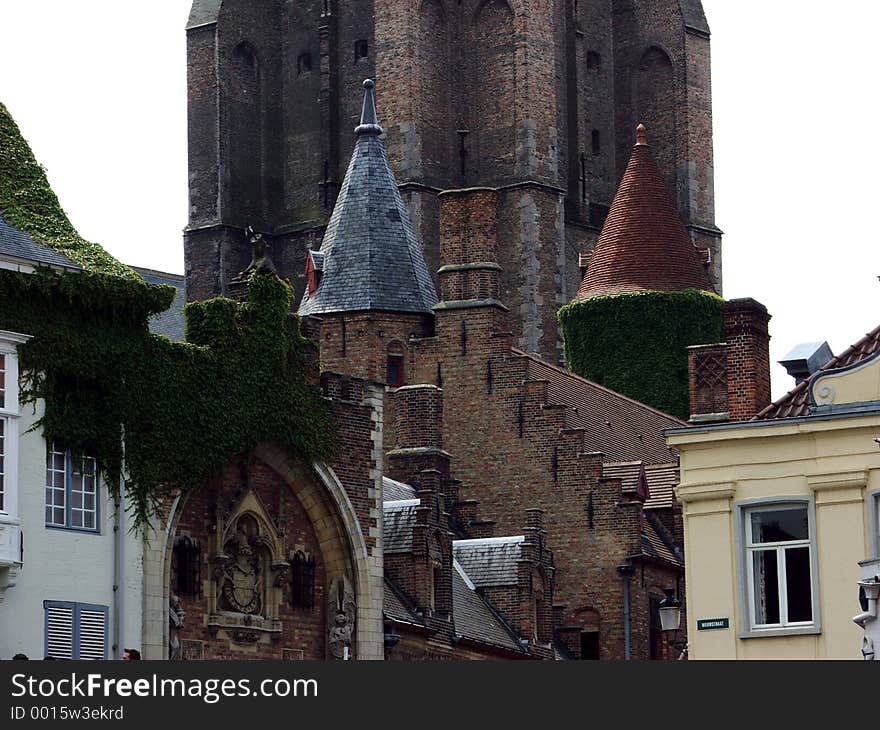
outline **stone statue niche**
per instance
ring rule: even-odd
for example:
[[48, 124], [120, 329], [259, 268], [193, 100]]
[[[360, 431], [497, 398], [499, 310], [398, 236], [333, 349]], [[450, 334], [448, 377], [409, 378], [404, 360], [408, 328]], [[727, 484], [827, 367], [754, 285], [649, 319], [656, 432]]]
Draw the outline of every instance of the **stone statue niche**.
[[285, 558], [283, 540], [254, 491], [249, 491], [228, 517], [222, 516], [218, 521], [216, 553], [212, 556], [213, 571], [211, 584], [209, 628], [215, 636], [221, 632], [234, 643], [245, 644], [280, 638], [282, 626], [278, 616], [285, 576], [290, 566]]
[[328, 604], [328, 652], [331, 659], [338, 660], [349, 660], [354, 659], [354, 635], [357, 610], [354, 591], [351, 584], [345, 576], [338, 576], [331, 581]]

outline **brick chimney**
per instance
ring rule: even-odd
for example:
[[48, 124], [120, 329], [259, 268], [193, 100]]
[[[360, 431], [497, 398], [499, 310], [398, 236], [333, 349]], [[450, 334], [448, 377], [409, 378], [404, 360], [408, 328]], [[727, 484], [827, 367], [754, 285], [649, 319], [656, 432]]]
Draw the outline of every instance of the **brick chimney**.
[[688, 347], [691, 423], [706, 423], [749, 420], [771, 402], [768, 324], [770, 317], [765, 306], [750, 298], [726, 301], [724, 308], [725, 342]]

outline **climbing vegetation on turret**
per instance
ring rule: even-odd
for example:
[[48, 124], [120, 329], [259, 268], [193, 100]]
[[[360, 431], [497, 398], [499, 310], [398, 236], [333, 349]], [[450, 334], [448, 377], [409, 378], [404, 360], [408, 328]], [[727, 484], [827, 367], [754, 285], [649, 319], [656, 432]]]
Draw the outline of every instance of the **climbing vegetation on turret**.
[[677, 292], [651, 291], [592, 298], [568, 304], [559, 311], [567, 365], [573, 372], [683, 420], [689, 417], [688, 368], [687, 346], [723, 341], [722, 297], [696, 289]]

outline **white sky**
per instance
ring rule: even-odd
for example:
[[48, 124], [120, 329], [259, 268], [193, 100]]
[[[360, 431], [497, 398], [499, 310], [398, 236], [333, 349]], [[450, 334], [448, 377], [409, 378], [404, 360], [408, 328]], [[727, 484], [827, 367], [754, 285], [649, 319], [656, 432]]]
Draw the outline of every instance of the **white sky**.
[[[777, 361], [799, 342], [826, 339], [837, 354], [880, 322], [880, 311], [873, 310], [880, 295], [876, 213], [880, 157], [875, 37], [880, 17], [880, 3], [863, 0], [837, 0], [834, 13], [817, 0], [702, 0], [712, 29], [714, 128], [717, 223], [724, 231], [724, 294], [726, 298], [750, 296], [764, 303], [771, 312], [771, 360]], [[0, 0], [0, 98], [17, 120], [76, 228], [126, 263], [180, 273], [183, 269], [181, 231], [187, 220], [185, 25], [191, 0], [160, 0], [143, 4], [122, 0]], [[794, 384], [782, 368], [773, 365], [774, 398]]]

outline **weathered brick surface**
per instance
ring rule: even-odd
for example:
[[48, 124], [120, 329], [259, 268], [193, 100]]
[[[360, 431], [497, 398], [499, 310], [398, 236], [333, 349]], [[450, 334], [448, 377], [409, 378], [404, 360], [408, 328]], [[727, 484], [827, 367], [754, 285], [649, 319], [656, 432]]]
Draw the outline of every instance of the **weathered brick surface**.
[[[352, 149], [364, 78], [378, 75], [376, 93], [380, 119], [386, 129], [389, 157], [433, 271], [439, 268], [439, 191], [478, 185], [497, 188], [502, 297], [511, 310], [510, 326], [520, 346], [557, 361], [562, 351], [555, 330], [555, 309], [570, 300], [579, 283], [577, 254], [592, 247], [626, 163], [633, 127], [642, 120], [657, 132], [656, 152], [695, 244], [713, 250], [713, 277], [721, 287], [720, 237], [714, 223], [708, 34], [685, 17], [677, 0], [567, 3], [562, 0], [468, 0], [446, 6], [438, 0], [373, 0], [356, 4], [317, 0], [293, 3], [223, 0], [218, 18], [189, 31], [190, 222], [185, 238], [188, 297], [198, 300], [225, 291], [226, 280], [246, 265], [250, 252], [240, 232], [249, 223], [264, 230], [281, 273], [302, 293], [305, 248], [320, 239]], [[366, 44], [366, 57], [355, 52]]]
[[[205, 642], [205, 659], [281, 659], [283, 648], [302, 649], [305, 658], [325, 658], [327, 583], [323, 556], [317, 535], [300, 501], [279, 476], [263, 463], [257, 462], [247, 467], [250, 485], [259, 496], [276, 525], [284, 530], [285, 545], [290, 552], [301, 551], [315, 558], [315, 603], [312, 609], [292, 608], [290, 582], [283, 586], [278, 616], [283, 626], [283, 633], [274, 640], [267, 636], [258, 643], [235, 643], [224, 630], [222, 636], [213, 635], [208, 626], [208, 598], [212, 567], [208, 561], [216, 539], [213, 528], [216, 523], [215, 509], [233, 508], [242, 490], [241, 463], [229, 463], [216, 483], [197, 492], [186, 500], [177, 524], [175, 536], [187, 536], [198, 541], [202, 548], [202, 585], [199, 597], [181, 596], [181, 602], [187, 617], [180, 638]], [[176, 581], [177, 562], [172, 558], [171, 569], [172, 592]]]

